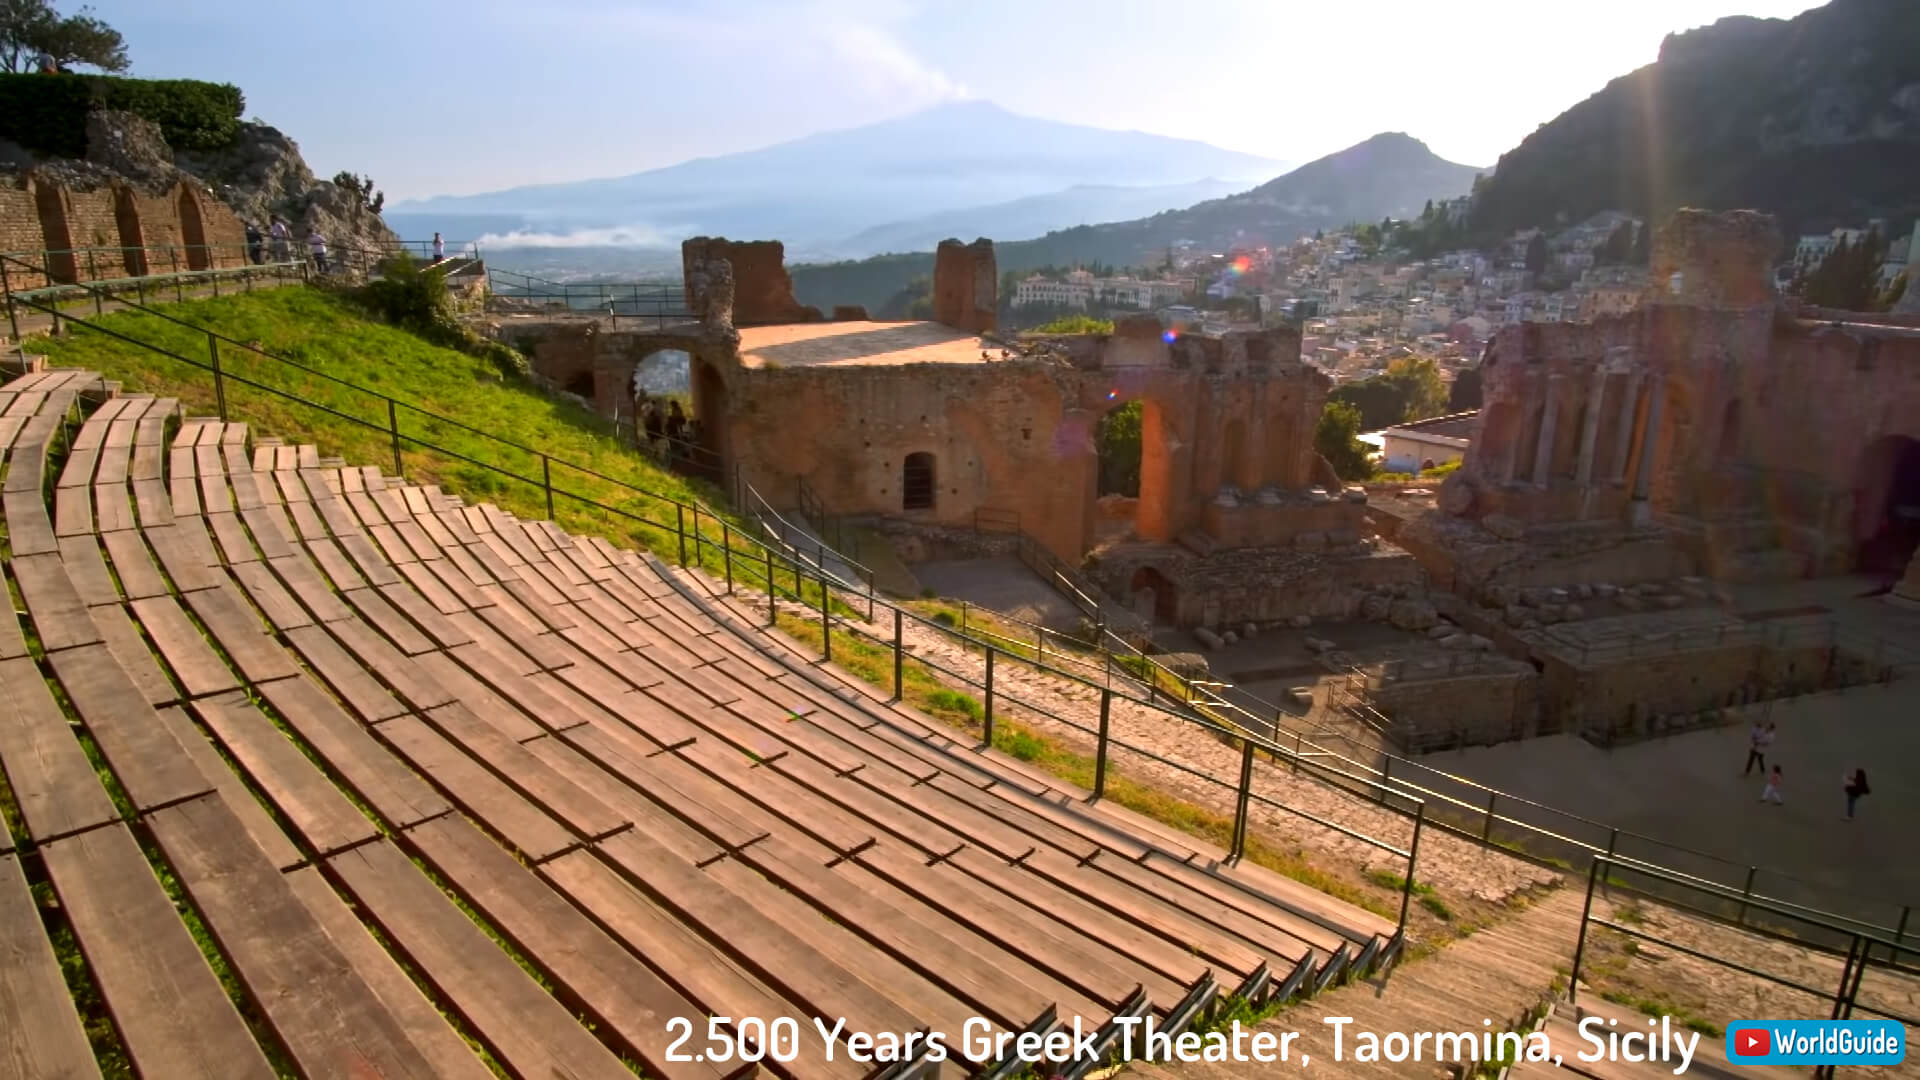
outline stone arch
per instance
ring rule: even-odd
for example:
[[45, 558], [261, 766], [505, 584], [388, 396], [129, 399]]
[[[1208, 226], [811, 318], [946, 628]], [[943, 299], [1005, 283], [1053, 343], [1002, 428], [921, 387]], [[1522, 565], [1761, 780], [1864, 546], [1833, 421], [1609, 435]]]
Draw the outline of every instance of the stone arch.
[[116, 229], [121, 250], [121, 261], [127, 274], [134, 277], [143, 276], [149, 272], [142, 223], [132, 190], [124, 185], [115, 185], [113, 189], [113, 205]]
[[39, 182], [34, 184], [35, 207], [41, 231], [46, 263], [45, 268], [52, 281], [64, 283], [77, 282], [77, 267], [63, 190], [52, 183]]
[[901, 504], [903, 511], [934, 510], [937, 504], [938, 480], [935, 455], [926, 451], [916, 451], [906, 455], [902, 462]]
[[1856, 462], [1854, 486], [1855, 527], [1854, 532], [1856, 566], [1864, 571], [1900, 574], [1920, 549], [1920, 439], [1902, 435], [1886, 435], [1865, 446]]
[[191, 189], [182, 184], [175, 199], [180, 220], [182, 241], [186, 248], [187, 264], [189, 270], [203, 270], [212, 267], [211, 253], [207, 245], [204, 223], [198, 201]]
[[1177, 622], [1178, 596], [1172, 583], [1157, 567], [1145, 566], [1136, 570], [1129, 581], [1129, 591], [1135, 613], [1144, 617], [1150, 616], [1157, 621], [1165, 623]]

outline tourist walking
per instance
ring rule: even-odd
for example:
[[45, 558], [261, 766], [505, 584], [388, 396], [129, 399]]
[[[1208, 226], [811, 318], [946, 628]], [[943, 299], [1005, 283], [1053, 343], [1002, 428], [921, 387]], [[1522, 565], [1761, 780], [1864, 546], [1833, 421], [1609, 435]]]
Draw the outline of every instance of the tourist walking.
[[1770, 720], [1764, 724], [1756, 720], [1750, 732], [1750, 747], [1743, 776], [1751, 775], [1756, 766], [1764, 773], [1766, 772], [1766, 751], [1771, 747], [1776, 735], [1775, 725]]
[[1870, 793], [1870, 789], [1864, 769], [1857, 768], [1848, 774], [1844, 789], [1846, 800], [1845, 820], [1850, 821], [1854, 820], [1857, 803], [1861, 797]]
[[308, 242], [315, 267], [320, 274], [326, 274], [330, 272], [328, 262], [326, 243], [324, 237], [319, 230], [314, 229], [309, 232]]
[[1783, 781], [1781, 768], [1776, 764], [1768, 774], [1766, 783], [1760, 797], [1762, 803], [1770, 802], [1779, 805], [1783, 804]]

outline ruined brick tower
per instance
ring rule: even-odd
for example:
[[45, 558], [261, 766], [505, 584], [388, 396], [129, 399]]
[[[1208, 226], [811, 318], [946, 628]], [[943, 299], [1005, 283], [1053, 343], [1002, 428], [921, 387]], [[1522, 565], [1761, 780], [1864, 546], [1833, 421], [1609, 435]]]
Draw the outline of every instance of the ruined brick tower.
[[976, 333], [993, 331], [997, 326], [997, 272], [993, 246], [990, 240], [981, 237], [971, 244], [963, 244], [957, 239], [943, 240], [938, 247], [935, 262], [932, 299], [935, 320], [959, 330]]
[[1748, 210], [1718, 213], [1682, 208], [1655, 234], [1650, 263], [1650, 302], [1718, 309], [1749, 309], [1773, 306], [1776, 299], [1772, 273], [1781, 249], [1781, 237], [1773, 216]]

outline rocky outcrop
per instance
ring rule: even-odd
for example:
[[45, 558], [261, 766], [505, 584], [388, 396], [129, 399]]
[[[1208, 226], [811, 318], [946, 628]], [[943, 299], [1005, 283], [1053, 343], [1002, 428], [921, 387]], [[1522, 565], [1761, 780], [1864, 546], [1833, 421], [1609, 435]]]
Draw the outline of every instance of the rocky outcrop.
[[266, 124], [242, 123], [232, 145], [216, 151], [177, 151], [170, 147], [156, 124], [126, 111], [96, 110], [87, 117], [87, 155], [80, 159], [40, 157], [14, 148], [0, 171], [22, 172], [30, 168], [34, 174], [69, 191], [92, 192], [122, 183], [150, 195], [161, 194], [181, 183], [198, 188], [229, 207], [241, 220], [265, 226], [273, 216], [286, 220], [298, 240], [317, 228], [333, 249], [377, 246], [397, 238], [359, 194], [315, 177], [292, 140]]

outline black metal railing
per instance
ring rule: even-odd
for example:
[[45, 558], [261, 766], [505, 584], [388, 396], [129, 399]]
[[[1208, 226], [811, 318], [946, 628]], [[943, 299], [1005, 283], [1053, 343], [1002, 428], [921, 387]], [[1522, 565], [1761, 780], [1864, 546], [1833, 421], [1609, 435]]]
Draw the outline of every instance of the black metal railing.
[[529, 308], [608, 317], [617, 328], [624, 321], [633, 325], [661, 328], [697, 319], [688, 305], [683, 284], [677, 280], [627, 283], [587, 282], [559, 282], [503, 268], [487, 268], [491, 304], [500, 309]]
[[[1097, 739], [1093, 799], [1104, 797], [1112, 757], [1118, 750], [1138, 754], [1207, 783], [1234, 791], [1236, 811], [1227, 861], [1237, 864], [1247, 851], [1249, 810], [1255, 805], [1281, 811], [1339, 833], [1407, 863], [1401, 890], [1400, 925], [1404, 927], [1414, 883], [1425, 808], [1420, 799], [1392, 792], [1320, 762], [1294, 762], [1295, 769], [1328, 781], [1373, 790], [1378, 802], [1409, 823], [1412, 841], [1402, 847], [1254, 790], [1252, 764], [1256, 752], [1285, 759], [1287, 749], [1195, 715], [1179, 713], [1109, 687], [1099, 687], [1104, 718], [1115, 700], [1131, 700], [1238, 745], [1243, 763], [1237, 785], [1114, 736], [1104, 721], [1097, 729], [1019, 698], [994, 681], [994, 657], [1005, 653], [986, 640], [964, 639], [953, 629], [872, 596], [870, 588], [863, 594], [870, 616], [891, 613], [894, 629], [891, 643], [833, 608], [847, 584], [783, 548], [747, 533], [708, 506], [653, 492], [468, 425], [150, 308], [138, 306], [140, 312], [203, 334], [209, 350], [204, 361], [84, 318], [67, 318], [69, 330], [98, 334], [210, 374], [221, 421], [230, 419], [229, 384], [312, 410], [346, 424], [387, 434], [391, 443], [396, 477], [404, 475], [403, 446], [438, 455], [540, 491], [551, 519], [558, 503], [578, 507], [654, 530], [672, 539], [680, 566], [719, 564], [729, 595], [739, 582], [761, 581], [766, 590], [769, 626], [777, 622], [779, 600], [818, 608], [824, 659], [831, 661], [834, 635], [892, 648], [895, 699], [904, 697], [902, 628], [909, 622], [984, 649], [987, 669], [982, 679], [923, 657], [914, 662], [983, 693], [982, 744], [995, 745], [996, 710], [1012, 705]], [[384, 405], [385, 424], [236, 372], [221, 360], [223, 349], [237, 349], [357, 393]], [[537, 477], [434, 441], [430, 436], [438, 424], [479, 437], [484, 444], [532, 456], [540, 468]], [[555, 469], [604, 482], [664, 512], [661, 518], [555, 483]], [[45, 300], [8, 293], [5, 302], [48, 311]], [[403, 413], [427, 422], [423, 426], [402, 427]]]
[[[984, 679], [918, 656], [915, 662], [951, 680], [983, 690], [983, 743], [994, 744], [995, 706], [1012, 704], [1095, 739], [1093, 799], [1104, 797], [1113, 751], [1130, 752], [1234, 793], [1235, 813], [1228, 856], [1235, 862], [1246, 853], [1248, 812], [1254, 804], [1288, 813], [1406, 861], [1400, 918], [1403, 929], [1423, 831], [1430, 824], [1457, 836], [1538, 859], [1560, 850], [1587, 857], [1589, 870], [1603, 862], [1627, 863], [1717, 894], [1743, 911], [1782, 910], [1832, 933], [1859, 934], [1910, 952], [1912, 906], [1870, 902], [1870, 914], [1846, 914], [1763, 892], [1767, 882], [1792, 883], [1825, 897], [1833, 889], [1605, 824], [1386, 753], [1378, 766], [1328, 748], [1280, 725], [1280, 709], [1263, 716], [1210, 684], [1183, 677], [1148, 658], [1145, 696], [1004, 648], [1002, 644], [875, 597], [870, 585], [858, 590], [786, 545], [751, 535], [708, 506], [645, 489], [366, 388], [139, 304], [127, 306], [205, 335], [207, 358], [191, 357], [80, 317], [66, 316], [68, 327], [96, 333], [211, 374], [222, 420], [228, 419], [228, 382], [388, 435], [399, 477], [403, 445], [455, 460], [542, 492], [550, 519], [560, 502], [633, 523], [671, 539], [681, 565], [719, 563], [730, 596], [739, 582], [759, 581], [766, 590], [769, 626], [776, 622], [778, 601], [818, 607], [824, 658], [831, 660], [834, 634], [891, 650], [895, 700], [904, 696], [902, 630], [910, 623], [984, 653]], [[1374, 837], [1253, 790], [1255, 755], [1384, 807], [1411, 825], [1407, 846]], [[1243, 762], [1237, 784], [1114, 737], [1106, 720], [1114, 702], [1130, 702], [1237, 746]], [[993, 681], [995, 656], [1034, 665], [1099, 693], [1101, 721], [1097, 728], [1019, 699]], [[238, 349], [383, 403], [384, 424], [224, 368], [222, 349]], [[538, 477], [449, 447], [431, 438], [439, 425], [480, 437], [482, 443], [538, 463]], [[1718, 868], [1745, 867], [1742, 886], [1655, 863], [1678, 855], [1705, 860]], [[554, 470], [610, 485], [631, 503], [620, 506], [554, 482]], [[43, 312], [55, 310], [42, 298], [7, 291], [5, 303]], [[844, 598], [860, 601], [868, 616], [861, 626]], [[1621, 845], [1642, 844], [1654, 854], [1634, 858]], [[892, 640], [875, 629], [892, 618]], [[415, 416], [421, 423], [403, 429], [400, 416]], [[1134, 657], [1115, 654], [1111, 661], [1126, 666]], [[0, 266], [19, 261], [0, 255]], [[647, 516], [649, 502], [661, 516]]]

